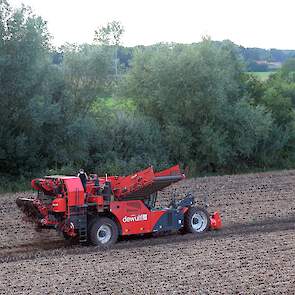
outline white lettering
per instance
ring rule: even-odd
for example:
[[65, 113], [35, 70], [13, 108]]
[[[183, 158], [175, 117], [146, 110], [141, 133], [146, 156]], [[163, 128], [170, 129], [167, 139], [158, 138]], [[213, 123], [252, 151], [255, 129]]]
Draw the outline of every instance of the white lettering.
[[128, 216], [124, 216], [122, 220], [125, 223], [134, 222], [143, 221], [147, 221], [148, 219], [148, 215], [146, 214], [142, 214], [135, 216], [136, 215]]

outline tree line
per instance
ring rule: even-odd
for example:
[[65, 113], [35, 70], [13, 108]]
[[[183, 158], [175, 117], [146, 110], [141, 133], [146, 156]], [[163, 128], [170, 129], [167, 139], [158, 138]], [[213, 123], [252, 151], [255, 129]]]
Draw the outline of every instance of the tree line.
[[7, 2], [2, 0], [0, 6], [0, 183], [2, 191], [7, 189], [12, 182], [21, 183], [33, 177], [53, 173], [73, 174], [81, 167], [91, 172], [115, 174], [126, 174], [150, 165], [160, 169], [176, 163], [188, 168], [191, 175], [207, 173], [232, 173], [246, 170], [295, 167], [295, 121], [294, 116], [295, 94], [295, 63], [293, 59], [287, 60], [281, 70], [263, 82], [245, 72], [245, 64], [236, 47], [228, 41], [217, 44], [208, 38], [199, 43], [187, 45], [179, 44], [157, 44], [149, 47], [137, 46], [131, 52], [118, 44], [123, 30], [119, 23], [113, 22], [95, 32], [93, 44], [66, 44], [60, 48], [54, 48], [45, 22], [28, 8], [12, 9]]
[[[246, 71], [251, 72], [261, 72], [274, 71], [274, 69], [269, 68], [269, 63], [283, 63], [287, 60], [291, 58], [295, 58], [295, 50], [266, 49], [260, 48], [248, 48], [238, 45], [234, 43], [229, 40], [223, 41], [212, 41], [217, 47], [221, 46], [225, 43], [230, 43], [234, 47], [237, 54], [243, 59]], [[128, 62], [132, 60], [133, 52], [137, 50], [138, 47], [119, 47], [118, 53], [120, 54], [118, 56], [121, 62], [128, 66]], [[145, 47], [148, 48], [149, 46]]]

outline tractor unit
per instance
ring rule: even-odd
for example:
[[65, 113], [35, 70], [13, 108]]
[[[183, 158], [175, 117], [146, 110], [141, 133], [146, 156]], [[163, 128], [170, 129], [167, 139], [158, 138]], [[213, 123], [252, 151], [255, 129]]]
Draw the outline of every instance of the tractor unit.
[[32, 188], [38, 191], [34, 198], [17, 198], [16, 203], [26, 216], [26, 219], [34, 222], [39, 229], [46, 228], [51, 228], [60, 232], [66, 239], [77, 238], [82, 243], [89, 242], [94, 245], [106, 247], [115, 243], [119, 236], [135, 235], [173, 231], [178, 231], [194, 233], [201, 233], [211, 229], [218, 229], [222, 226], [219, 214], [215, 211], [211, 217], [205, 208], [197, 206], [194, 197], [190, 194], [186, 195], [183, 199], [176, 201], [173, 195], [168, 207], [160, 208], [156, 206], [157, 196], [158, 191], [185, 178], [178, 165], [160, 172], [154, 172], [152, 167], [128, 176], [111, 176], [99, 177], [94, 174], [90, 175], [85, 190], [79, 177], [71, 176], [47, 176], [43, 178], [32, 180]]

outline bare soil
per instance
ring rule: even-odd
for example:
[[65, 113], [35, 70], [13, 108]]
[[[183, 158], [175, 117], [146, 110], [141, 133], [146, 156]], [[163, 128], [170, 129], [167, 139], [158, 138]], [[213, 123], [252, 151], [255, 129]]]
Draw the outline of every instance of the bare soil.
[[22, 216], [15, 204], [15, 199], [19, 196], [28, 196], [32, 193], [0, 194], [0, 294], [157, 294], [295, 294], [295, 184], [295, 170], [278, 172], [198, 178], [185, 180], [163, 191], [158, 198], [163, 206], [169, 202], [173, 193], [180, 197], [189, 192], [195, 195], [199, 204], [209, 203], [209, 212], [217, 210], [221, 213], [224, 226], [222, 230], [209, 232], [202, 235], [181, 234], [171, 234], [158, 237], [140, 237], [124, 239], [108, 250], [101, 250], [94, 247], [67, 244], [55, 231], [47, 230], [36, 232], [31, 224], [22, 222]]

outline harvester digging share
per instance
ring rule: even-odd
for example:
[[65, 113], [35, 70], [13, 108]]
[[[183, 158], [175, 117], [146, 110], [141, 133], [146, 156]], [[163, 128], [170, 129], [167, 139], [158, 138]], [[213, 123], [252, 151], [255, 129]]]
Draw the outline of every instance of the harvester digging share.
[[94, 245], [106, 247], [115, 243], [120, 236], [176, 231], [195, 233], [201, 233], [211, 229], [219, 229], [222, 223], [218, 212], [214, 212], [211, 217], [205, 207], [196, 206], [195, 198], [189, 193], [183, 199], [176, 201], [173, 195], [167, 208], [156, 208], [157, 193], [162, 189], [185, 178], [178, 165], [160, 172], [154, 172], [152, 167], [128, 176], [111, 176], [99, 177], [93, 174], [87, 182], [85, 191], [79, 177], [69, 176], [47, 176], [41, 179], [32, 179], [32, 187], [38, 192], [34, 198], [17, 198], [16, 203], [26, 216], [26, 219], [35, 223], [37, 229], [52, 228], [62, 233], [65, 239], [78, 238], [80, 243], [89, 242]]

